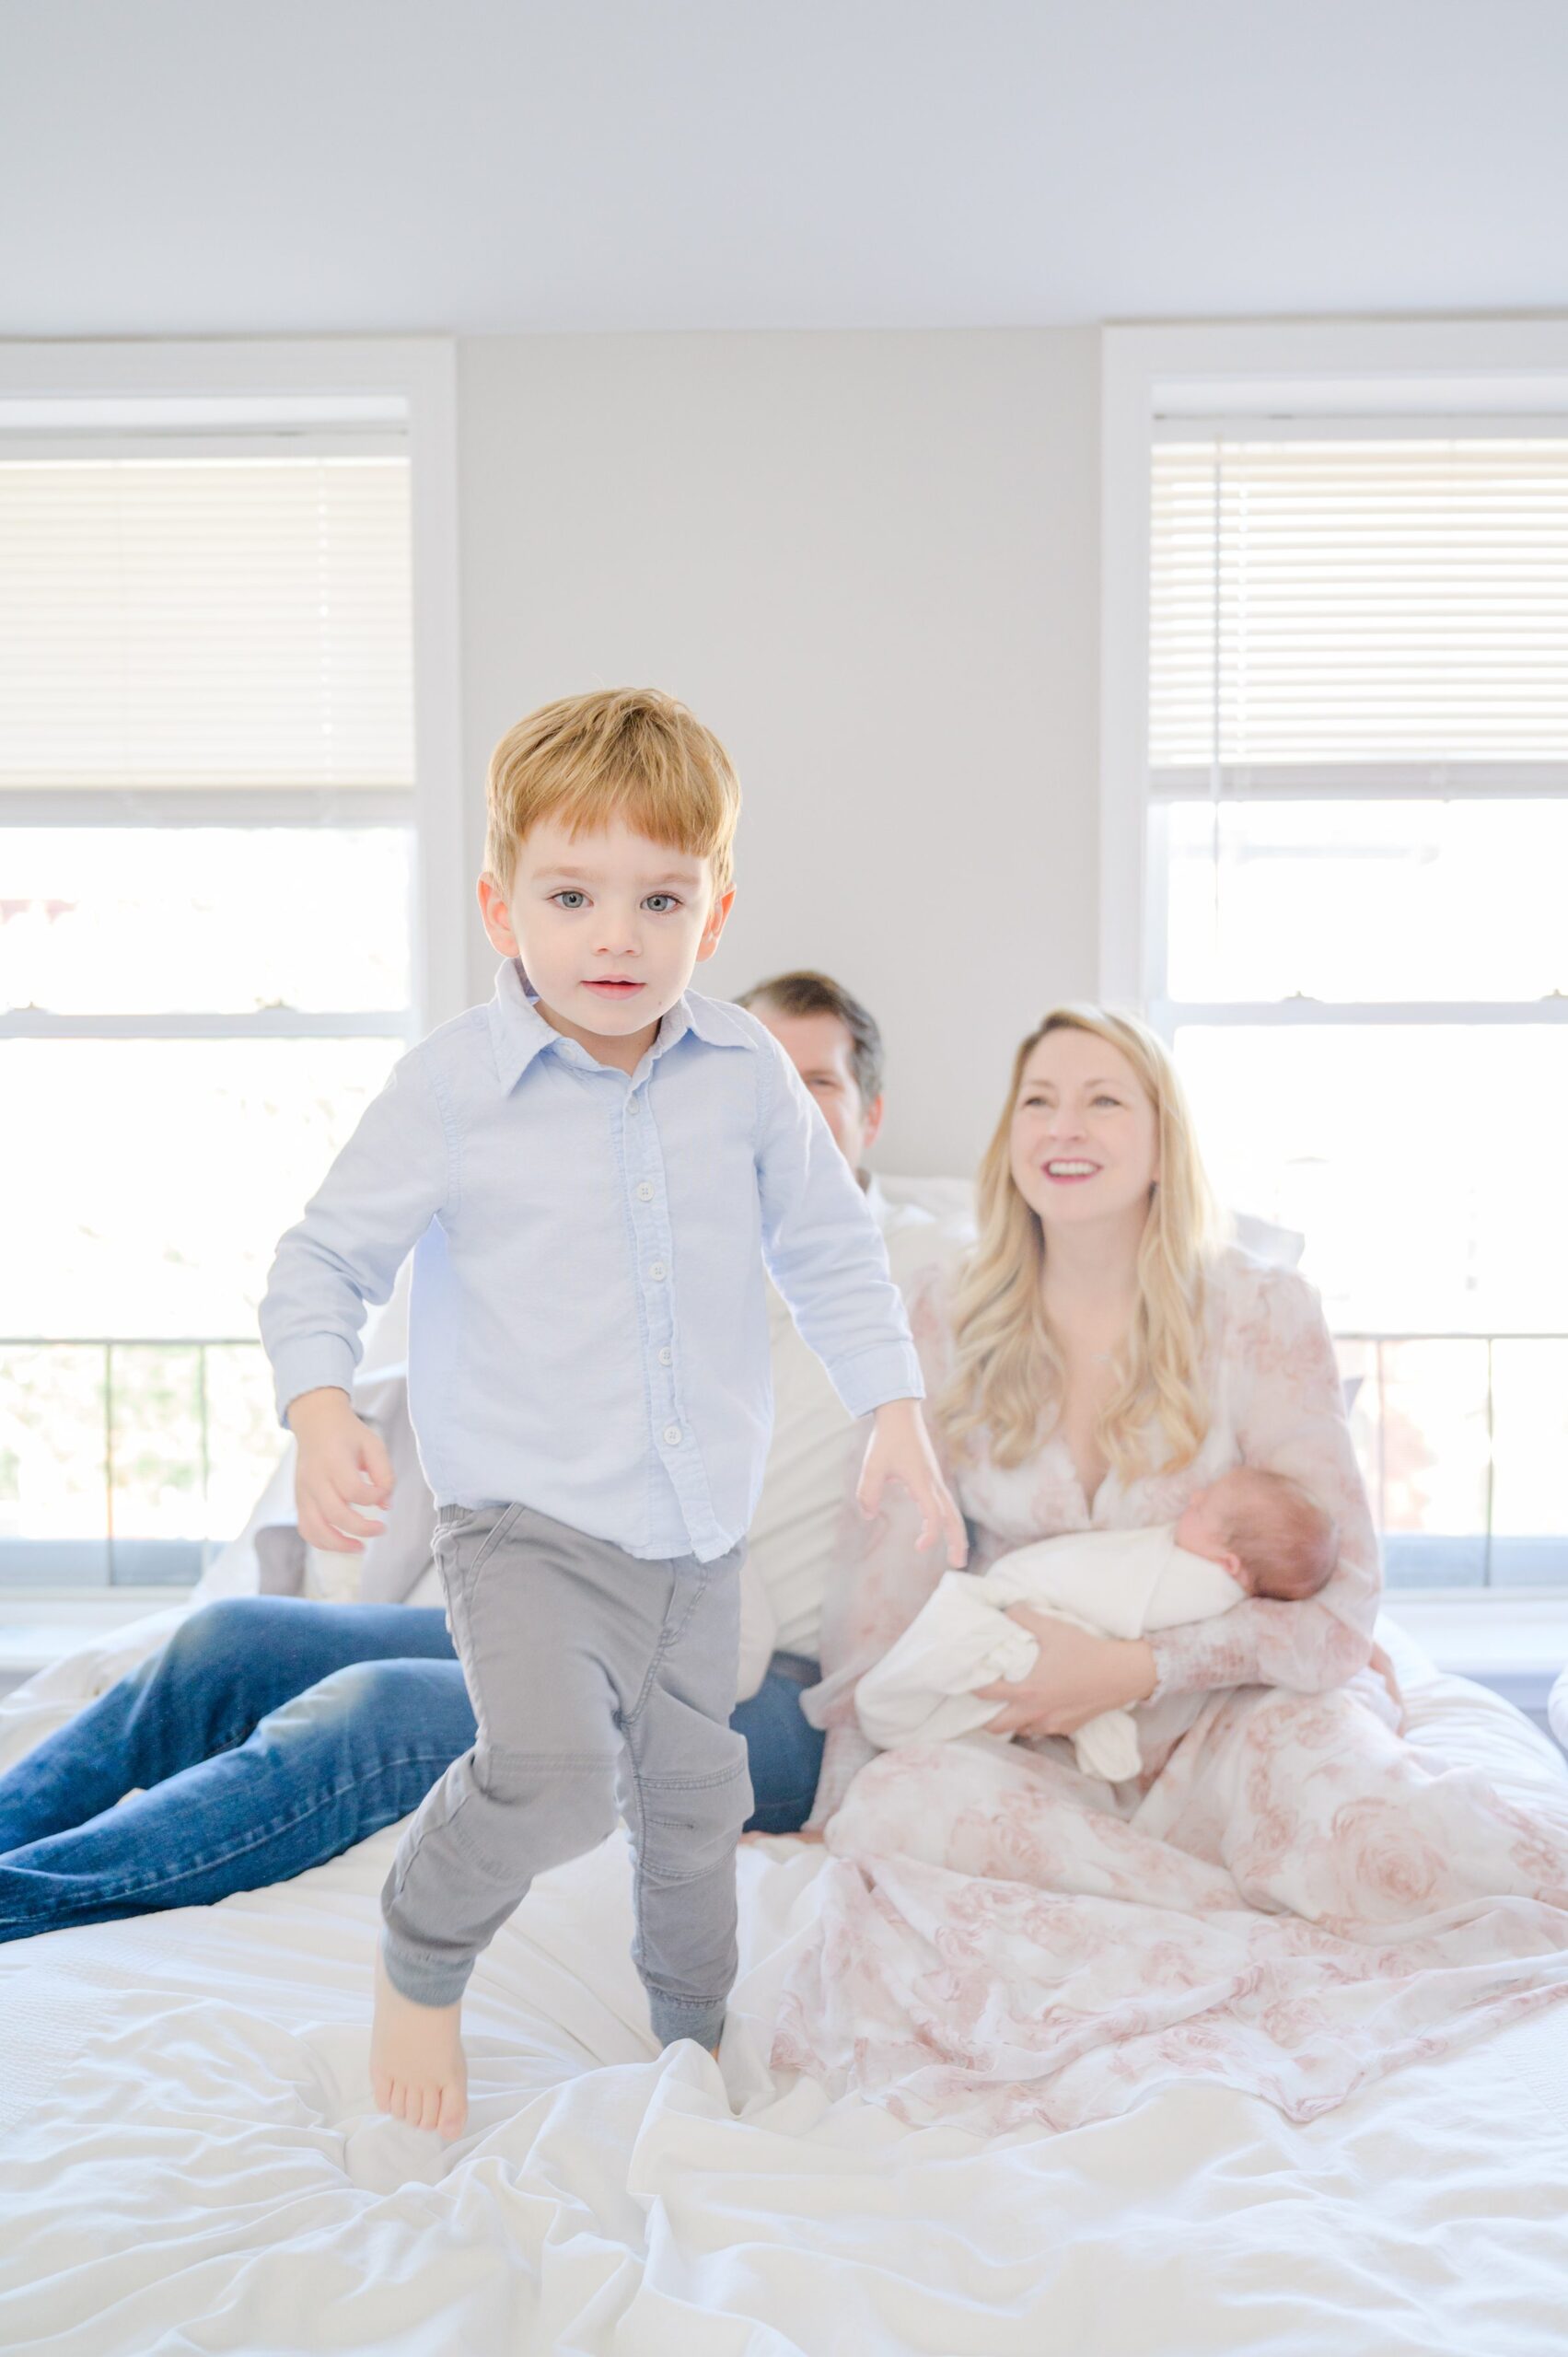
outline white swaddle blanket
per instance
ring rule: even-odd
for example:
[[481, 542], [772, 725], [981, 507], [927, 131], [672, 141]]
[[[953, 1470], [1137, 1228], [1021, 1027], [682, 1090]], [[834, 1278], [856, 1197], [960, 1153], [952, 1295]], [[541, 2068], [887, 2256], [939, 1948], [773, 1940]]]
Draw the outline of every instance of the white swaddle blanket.
[[[1008, 1606], [1026, 1603], [1090, 1633], [1127, 1640], [1218, 1615], [1240, 1601], [1245, 1592], [1219, 1565], [1177, 1546], [1174, 1525], [1128, 1530], [1078, 1533], [1044, 1540], [1003, 1556], [985, 1573], [947, 1573], [909, 1629], [858, 1684], [855, 1707], [865, 1736], [884, 1750], [916, 1740], [947, 1739], [980, 1731], [997, 1714], [998, 1703], [979, 1699], [974, 1689], [1027, 1676], [1038, 1655], [1037, 1640], [1005, 1615]], [[1073, 1736], [1078, 1766], [1086, 1772], [1115, 1783], [1137, 1775], [1143, 1765], [1132, 1713], [1124, 1709], [1101, 1713]]]

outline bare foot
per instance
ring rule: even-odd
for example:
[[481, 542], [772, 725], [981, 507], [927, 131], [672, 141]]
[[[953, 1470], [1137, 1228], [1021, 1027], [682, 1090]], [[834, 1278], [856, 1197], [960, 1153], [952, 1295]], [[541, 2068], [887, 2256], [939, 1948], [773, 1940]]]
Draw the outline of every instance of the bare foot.
[[377, 1958], [370, 2068], [373, 2091], [377, 2108], [416, 2128], [434, 2129], [447, 2142], [459, 2136], [467, 2120], [466, 2065], [459, 2033], [460, 2005], [429, 2006], [407, 1999], [390, 1983], [379, 1950]]

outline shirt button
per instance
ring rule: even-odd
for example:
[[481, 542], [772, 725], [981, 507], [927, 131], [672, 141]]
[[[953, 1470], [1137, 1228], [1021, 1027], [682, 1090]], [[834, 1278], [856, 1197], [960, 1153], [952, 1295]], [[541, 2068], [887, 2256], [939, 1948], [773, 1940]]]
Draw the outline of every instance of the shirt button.
[[638, 1200], [645, 1202], [652, 1200], [655, 1192], [653, 1186], [647, 1182], [640, 1182], [636, 1188], [635, 1192]]
[[681, 1440], [681, 1433], [679, 1426], [670, 1425], [664, 1428], [663, 1438], [667, 1446], [673, 1447], [679, 1446]]
[[656, 1281], [664, 1281], [667, 1271], [665, 1263], [656, 1261], [650, 1265], [648, 1271], [650, 1279]]
[[672, 1362], [672, 1350], [668, 1346], [663, 1346], [658, 1353], [658, 1363], [662, 1365], [668, 1366]]

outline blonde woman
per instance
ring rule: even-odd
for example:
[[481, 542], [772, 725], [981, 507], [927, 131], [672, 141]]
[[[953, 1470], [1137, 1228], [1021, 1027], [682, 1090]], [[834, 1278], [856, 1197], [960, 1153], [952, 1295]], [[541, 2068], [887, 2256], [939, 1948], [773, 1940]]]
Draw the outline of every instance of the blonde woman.
[[[829, 1739], [813, 1823], [828, 1835], [821, 1932], [787, 1989], [774, 2061], [973, 2126], [1064, 2125], [1121, 2110], [1163, 2078], [1216, 2076], [1307, 2117], [1405, 2054], [1568, 1991], [1568, 1786], [1544, 1779], [1517, 1800], [1400, 1739], [1400, 1710], [1371, 1665], [1380, 1566], [1330, 1337], [1309, 1285], [1227, 1245], [1219, 1233], [1178, 1077], [1159, 1040], [1132, 1018], [1072, 1006], [1051, 1013], [1018, 1049], [1008, 1097], [979, 1176], [980, 1241], [954, 1281], [935, 1276], [911, 1309], [950, 1471], [974, 1535], [971, 1569], [1044, 1536], [1174, 1522], [1195, 1492], [1237, 1463], [1291, 1475], [1337, 1519], [1340, 1562], [1326, 1587], [1299, 1603], [1251, 1598], [1216, 1620], [1131, 1643], [1097, 1637], [1015, 1608], [1040, 1643], [1029, 1678], [989, 1690], [999, 1707], [989, 1735], [874, 1756], [854, 1722], [854, 1685], [912, 1617], [939, 1575], [892, 1516], [872, 1528], [823, 1628], [824, 1678], [806, 1705]], [[1105, 1709], [1137, 1709], [1144, 1773], [1120, 1787], [1081, 1774], [1063, 1738]]]

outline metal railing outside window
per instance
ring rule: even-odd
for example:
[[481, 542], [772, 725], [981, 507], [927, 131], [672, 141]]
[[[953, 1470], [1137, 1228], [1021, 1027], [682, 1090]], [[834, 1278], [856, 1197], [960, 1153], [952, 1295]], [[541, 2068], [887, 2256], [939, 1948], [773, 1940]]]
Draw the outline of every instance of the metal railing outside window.
[[278, 1457], [280, 1442], [264, 1357], [255, 1338], [217, 1337], [180, 1341], [116, 1337], [0, 1340], [0, 1585], [43, 1588], [190, 1585], [241, 1527]]
[[[181, 1341], [101, 1336], [60, 1342], [0, 1338], [0, 1587], [189, 1586], [244, 1525], [281, 1452], [268, 1368], [256, 1340], [229, 1336]], [[1356, 1331], [1336, 1337], [1353, 1432], [1393, 1588], [1568, 1594], [1568, 1545], [1556, 1469], [1568, 1459], [1568, 1335]]]
[[1391, 1587], [1568, 1594], [1568, 1542], [1560, 1471], [1568, 1437], [1568, 1336], [1535, 1332], [1347, 1332], [1336, 1337], [1353, 1430]]

